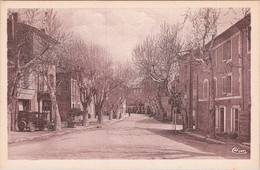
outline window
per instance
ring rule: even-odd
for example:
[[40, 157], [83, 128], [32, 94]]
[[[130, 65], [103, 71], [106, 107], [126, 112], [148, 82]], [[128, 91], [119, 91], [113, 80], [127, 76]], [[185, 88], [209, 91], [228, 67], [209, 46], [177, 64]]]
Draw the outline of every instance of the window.
[[226, 92], [225, 81], [225, 77], [222, 77], [222, 93], [225, 94]]
[[231, 91], [232, 81], [231, 75], [229, 75], [227, 76], [222, 78], [222, 92], [225, 93], [229, 93], [230, 95]]
[[228, 41], [224, 43], [223, 50], [223, 54], [224, 52], [223, 57], [223, 61], [227, 61], [231, 59], [231, 40], [228, 40]]
[[49, 77], [50, 84], [53, 89], [54, 87], [54, 76], [50, 74]]
[[79, 94], [78, 89], [79, 91], [78, 86], [76, 80], [75, 82], [75, 95], [78, 96]]
[[250, 52], [251, 50], [251, 27], [249, 26], [247, 30], [247, 51]]
[[209, 83], [207, 79], [205, 79], [203, 83], [203, 99], [207, 99], [208, 97], [208, 85], [209, 87], [208, 83]]
[[71, 95], [76, 95], [76, 81], [75, 80], [71, 80]]
[[226, 93], [231, 93], [231, 75], [227, 76], [226, 76], [225, 80], [226, 78]]
[[50, 112], [51, 110], [51, 101], [47, 100], [43, 100], [42, 105], [42, 111], [45, 112]]
[[44, 91], [44, 79], [43, 75], [39, 75], [38, 78], [38, 90], [40, 91]]
[[214, 87], [215, 93], [215, 97], [217, 97], [217, 79], [218, 78], [214, 77]]

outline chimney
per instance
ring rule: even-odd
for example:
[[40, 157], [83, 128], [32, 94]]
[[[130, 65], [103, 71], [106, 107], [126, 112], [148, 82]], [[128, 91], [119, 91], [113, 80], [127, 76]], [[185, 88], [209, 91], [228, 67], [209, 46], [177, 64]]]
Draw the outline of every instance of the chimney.
[[13, 20], [17, 22], [18, 20], [18, 13], [17, 12], [13, 12], [12, 14]]
[[12, 35], [14, 39], [15, 36], [15, 22], [19, 21], [18, 20], [18, 13], [16, 12], [12, 12], [11, 17], [12, 21], [11, 19], [12, 23], [11, 21], [12, 25]]

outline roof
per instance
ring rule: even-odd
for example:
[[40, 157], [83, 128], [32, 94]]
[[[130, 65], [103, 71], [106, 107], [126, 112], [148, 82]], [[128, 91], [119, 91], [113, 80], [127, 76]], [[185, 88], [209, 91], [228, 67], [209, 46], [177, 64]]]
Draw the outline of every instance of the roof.
[[[251, 21], [251, 15], [250, 13], [248, 14], [243, 18], [238, 21], [234, 24], [232, 25], [223, 32], [215, 37], [213, 47], [225, 40], [227, 39], [242, 29], [245, 28], [250, 25]], [[207, 48], [210, 45], [211, 41], [209, 41], [206, 45]]]
[[[58, 44], [58, 41], [53, 38], [50, 36], [46, 34], [42, 31], [34, 27], [20, 22], [14, 21], [15, 25], [16, 23], [18, 27], [19, 25], [20, 27], [25, 29], [29, 31], [31, 31], [35, 33], [42, 38], [48, 42], [52, 44]], [[8, 22], [12, 22], [9, 18], [8, 21]]]
[[[231, 36], [235, 34], [242, 29], [243, 29], [250, 25], [251, 21], [251, 14], [249, 13], [243, 18], [238, 21], [234, 24], [232, 25], [220, 34], [215, 37], [213, 47], [214, 47], [224, 41], [231, 37]], [[182, 58], [185, 58], [189, 56], [190, 54], [191, 53], [186, 53], [182, 55]], [[209, 48], [210, 44], [212, 40], [206, 44], [206, 48]], [[199, 50], [198, 50], [194, 53], [198, 54], [199, 52]]]

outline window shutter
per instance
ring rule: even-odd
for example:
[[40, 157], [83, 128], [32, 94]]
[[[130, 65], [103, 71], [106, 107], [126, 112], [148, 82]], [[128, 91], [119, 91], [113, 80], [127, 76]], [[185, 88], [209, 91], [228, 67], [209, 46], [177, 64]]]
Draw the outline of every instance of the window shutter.
[[226, 91], [227, 93], [231, 93], [231, 76], [227, 76], [226, 79]]
[[218, 121], [219, 123], [218, 116], [218, 108], [216, 108], [215, 111], [215, 122], [216, 120], [215, 125], [217, 130], [219, 127]]
[[224, 53], [223, 57], [223, 61], [231, 59], [231, 40], [228, 40], [228, 41], [224, 43], [223, 52], [224, 50], [223, 54]]
[[226, 77], [222, 77], [222, 92], [225, 93], [226, 93]]

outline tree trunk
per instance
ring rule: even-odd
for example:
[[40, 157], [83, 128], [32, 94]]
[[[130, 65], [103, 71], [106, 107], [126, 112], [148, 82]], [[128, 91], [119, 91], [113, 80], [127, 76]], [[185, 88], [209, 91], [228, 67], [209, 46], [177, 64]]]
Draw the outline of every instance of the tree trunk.
[[210, 116], [209, 121], [210, 122], [209, 125], [210, 125], [209, 130], [210, 136], [211, 138], [215, 138], [215, 94], [216, 96], [215, 91], [215, 84], [213, 68], [211, 68], [210, 77], [211, 75], [210, 79], [211, 78], [210, 82], [212, 82], [208, 85], [210, 85], [210, 89], [209, 102], [209, 118]]
[[188, 120], [187, 113], [185, 109], [182, 110], [183, 120], [183, 131], [185, 131], [188, 127]]
[[53, 90], [52, 92], [51, 90], [50, 94], [52, 105], [52, 110], [55, 117], [54, 118], [54, 127], [56, 131], [60, 130], [61, 128], [61, 120], [59, 112], [58, 104], [56, 98], [56, 96]]
[[8, 131], [15, 131], [18, 129], [16, 128], [18, 123], [17, 116], [18, 118], [17, 113], [18, 111], [17, 106], [18, 102], [17, 104], [17, 98], [15, 97], [13, 97], [8, 105]]
[[86, 126], [87, 126], [89, 122], [88, 119], [88, 111], [87, 106], [83, 105], [83, 124], [81, 125]]
[[119, 119], [120, 115], [120, 110], [121, 109], [117, 108], [116, 113], [116, 119]]
[[113, 110], [111, 108], [111, 111], [109, 113], [109, 120], [112, 120]]
[[102, 107], [98, 105], [96, 107], [96, 114], [98, 117], [98, 118], [97, 122], [101, 124], [103, 124], [102, 112], [101, 111]]
[[188, 120], [188, 127], [189, 129], [193, 129], [193, 75], [192, 64], [190, 64], [189, 77], [189, 105]]
[[158, 108], [159, 110], [160, 120], [163, 120], [164, 116], [164, 112], [165, 112], [163, 107], [160, 94], [158, 92], [157, 97]]

